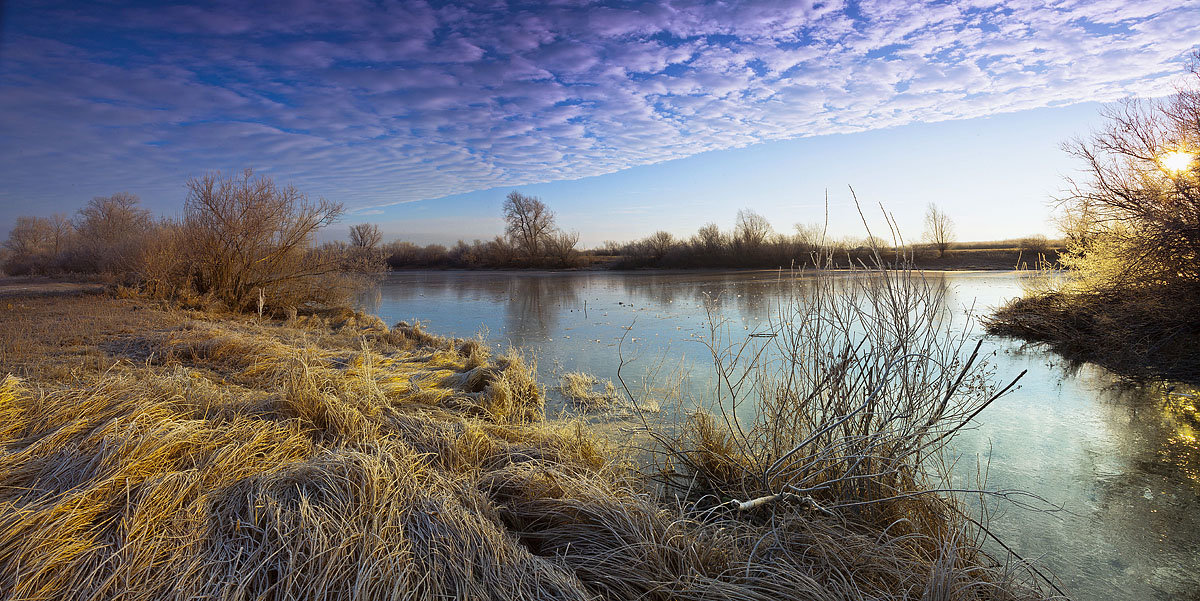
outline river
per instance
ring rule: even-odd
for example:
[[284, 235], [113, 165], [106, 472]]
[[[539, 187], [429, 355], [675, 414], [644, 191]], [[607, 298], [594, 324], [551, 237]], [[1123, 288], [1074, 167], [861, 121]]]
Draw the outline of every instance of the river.
[[[1050, 351], [987, 335], [975, 324], [970, 336], [984, 341], [982, 351], [998, 379], [1006, 381], [1028, 369], [1018, 387], [979, 414], [976, 427], [962, 432], [951, 444], [947, 454], [961, 465], [988, 465], [987, 488], [1028, 490], [1062, 510], [1037, 512], [1003, 504], [990, 517], [991, 529], [1023, 556], [1052, 573], [1073, 600], [1200, 599], [1200, 454], [1197, 389], [1181, 385], [1128, 386], [1100, 367], [1072, 365]], [[786, 275], [773, 272], [573, 272], [559, 273], [414, 271], [392, 273], [359, 300], [362, 306], [390, 323], [418, 320], [434, 333], [459, 337], [483, 336], [494, 347], [513, 345], [536, 352], [541, 379], [553, 388], [563, 373], [581, 371], [614, 381], [621, 354], [634, 361], [621, 370], [627, 381], [657, 369], [655, 378], [670, 379], [681, 373], [702, 381], [712, 369], [708, 350], [701, 342], [709, 331], [709, 307], [747, 335], [766, 323], [784, 293]], [[963, 327], [971, 327], [972, 317], [1022, 293], [1021, 274], [1014, 272], [948, 272], [927, 274], [948, 286], [946, 301]], [[551, 408], [570, 407], [552, 395]]]

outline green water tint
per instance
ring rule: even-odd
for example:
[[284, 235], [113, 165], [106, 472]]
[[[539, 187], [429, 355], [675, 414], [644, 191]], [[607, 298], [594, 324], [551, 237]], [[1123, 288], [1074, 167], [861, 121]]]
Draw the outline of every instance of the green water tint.
[[[973, 428], [963, 430], [952, 442], [947, 455], [966, 484], [973, 479], [978, 464], [986, 467], [988, 489], [1025, 489], [1064, 509], [1044, 514], [992, 502], [991, 526], [1014, 550], [1054, 572], [1073, 599], [1200, 599], [1200, 390], [1166, 384], [1129, 387], [1099, 367], [1070, 365], [1059, 356], [1009, 340], [989, 337], [976, 325], [967, 351], [982, 337], [982, 351], [997, 382], [1003, 384], [1023, 370], [1029, 370], [1017, 388], [982, 412]], [[565, 372], [583, 372], [616, 382], [619, 345], [629, 363], [621, 370], [627, 381], [637, 390], [643, 376], [670, 385], [679, 373], [688, 376], [688, 389], [699, 397], [712, 378], [711, 357], [703, 342], [710, 334], [708, 307], [725, 324], [726, 339], [765, 332], [791, 289], [786, 275], [775, 272], [619, 273], [403, 272], [391, 274], [360, 302], [389, 322], [419, 319], [437, 334], [470, 337], [482, 329], [493, 345], [519, 345], [537, 351], [541, 380], [553, 388]], [[957, 329], [969, 324], [972, 306], [977, 314], [1021, 293], [1019, 273], [926, 273], [936, 285], [946, 285], [945, 306]]]

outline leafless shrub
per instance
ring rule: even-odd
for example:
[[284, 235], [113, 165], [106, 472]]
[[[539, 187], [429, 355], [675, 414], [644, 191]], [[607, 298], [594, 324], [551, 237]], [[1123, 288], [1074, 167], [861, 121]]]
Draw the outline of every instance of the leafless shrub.
[[330, 282], [327, 278], [337, 278], [341, 269], [339, 253], [314, 251], [311, 246], [315, 232], [336, 220], [343, 212], [341, 204], [322, 199], [314, 203], [292, 186], [279, 187], [271, 179], [246, 170], [239, 176], [226, 177], [214, 172], [188, 181], [184, 212], [184, 224], [190, 238], [189, 243], [196, 259], [197, 285], [201, 291], [212, 294], [237, 310], [250, 307], [260, 290], [266, 291], [267, 303], [276, 309], [313, 302], [327, 303], [346, 293], [347, 282]]
[[[646, 433], [654, 440], [651, 474], [666, 496], [699, 521], [729, 532], [759, 524], [752, 555], [772, 558], [774, 568], [801, 562], [812, 544], [812, 528], [826, 518], [863, 531], [888, 531], [872, 544], [888, 547], [892, 562], [900, 557], [937, 557], [942, 568], [931, 572], [937, 579], [952, 573], [960, 586], [1002, 589], [1011, 572], [994, 566], [980, 550], [979, 539], [989, 533], [954, 497], [963, 491], [947, 485], [948, 475], [937, 472], [939, 450], [971, 419], [1010, 388], [993, 385], [986, 366], [967, 344], [967, 332], [954, 329], [944, 300], [945, 284], [911, 269], [890, 270], [878, 263], [851, 275], [794, 274], [789, 298], [780, 304], [768, 325], [741, 339], [712, 313], [707, 339], [714, 366], [713, 388], [693, 411], [675, 411], [676, 421], [664, 430], [647, 423]], [[848, 579], [882, 597], [914, 575], [875, 565], [860, 565]], [[993, 494], [1020, 502], [1041, 502], [1030, 494], [994, 490]], [[916, 587], [937, 587], [942, 580], [924, 580]], [[751, 559], [746, 573], [758, 573]]]
[[376, 274], [387, 269], [386, 257], [381, 246], [382, 234], [376, 224], [362, 223], [351, 227], [349, 232], [350, 242], [347, 246], [330, 249], [343, 254], [342, 265], [342, 271], [367, 275]]
[[699, 229], [692, 239], [692, 246], [711, 263], [715, 264], [723, 258], [730, 245], [729, 237], [721, 232], [718, 226], [714, 223], [707, 223]]
[[78, 213], [75, 227], [78, 239], [73, 260], [75, 270], [124, 275], [135, 274], [147, 234], [155, 225], [150, 211], [140, 208], [138, 196], [126, 193], [119, 193], [111, 196], [94, 198]]
[[188, 230], [180, 223], [164, 219], [147, 232], [136, 267], [139, 278], [150, 296], [175, 298], [181, 294], [186, 295], [193, 291], [194, 257], [190, 244], [191, 240]]
[[1133, 377], [1171, 377], [1195, 381], [1200, 379], [1200, 363], [1191, 344], [1200, 331], [1200, 171], [1200, 74], [1195, 65], [1175, 95], [1161, 100], [1130, 100], [1105, 108], [1106, 127], [1087, 140], [1076, 140], [1066, 148], [1083, 162], [1087, 179], [1070, 183], [1070, 194], [1059, 201], [1060, 221], [1067, 245], [1058, 262], [1068, 269], [1051, 290], [1042, 290], [1004, 306], [986, 323], [989, 331], [1048, 343], [1074, 359], [1099, 362], [1118, 372]]
[[37, 217], [20, 216], [16, 222], [3, 246], [8, 252], [4, 265], [5, 271], [10, 274], [17, 275], [44, 273], [53, 259], [51, 243], [52, 231], [49, 220]]
[[1089, 287], [1129, 288], [1178, 282], [1200, 282], [1200, 82], [1200, 71], [1193, 70], [1184, 86], [1166, 100], [1128, 100], [1103, 110], [1108, 125], [1089, 140], [1076, 140], [1066, 148], [1084, 163], [1088, 180], [1071, 183], [1072, 193], [1060, 201], [1070, 245], [1063, 262], [1091, 280]]
[[773, 230], [768, 220], [763, 216], [749, 209], [738, 210], [732, 240], [734, 248], [736, 253], [754, 256], [767, 240]]
[[1034, 256], [1041, 255], [1045, 255], [1050, 252], [1052, 248], [1050, 240], [1044, 235], [1039, 234], [1020, 239], [1018, 243], [1021, 253]]
[[576, 248], [580, 234], [576, 231], [569, 232], [561, 230], [556, 230], [546, 237], [544, 242], [548, 260], [560, 267], [575, 267], [578, 263], [579, 254]]

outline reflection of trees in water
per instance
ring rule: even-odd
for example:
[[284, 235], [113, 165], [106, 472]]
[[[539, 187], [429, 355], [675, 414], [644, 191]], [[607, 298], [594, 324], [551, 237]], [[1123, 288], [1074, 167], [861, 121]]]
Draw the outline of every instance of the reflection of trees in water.
[[758, 277], [735, 273], [720, 274], [678, 274], [634, 275], [623, 277], [620, 282], [627, 297], [638, 304], [652, 304], [664, 307], [689, 302], [700, 307], [710, 307], [719, 315], [733, 309], [746, 318], [760, 319], [765, 318], [770, 308], [776, 304], [778, 293], [786, 283], [770, 276]]
[[[567, 308], [578, 309], [582, 307], [582, 291], [596, 283], [624, 293], [623, 302], [640, 307], [653, 306], [686, 312], [694, 309], [701, 318], [707, 306], [718, 317], [739, 318], [749, 323], [763, 322], [771, 318], [790, 294], [801, 293], [814, 282], [810, 274], [732, 273], [568, 274], [483, 272], [428, 272], [396, 274], [385, 287], [375, 286], [359, 297], [359, 306], [368, 311], [376, 311], [388, 303], [410, 302], [424, 296], [432, 298], [452, 298], [459, 301], [478, 300], [505, 306], [506, 327], [513, 336], [532, 342], [546, 338], [558, 321], [560, 311]], [[833, 276], [840, 280], [838, 287], [851, 285], [857, 277], [871, 277], [848, 274]], [[948, 286], [944, 274], [926, 274], [925, 278], [936, 278], [939, 286]], [[596, 305], [595, 310], [607, 309]]]
[[628, 275], [616, 276], [628, 301], [639, 305], [646, 304], [668, 305], [687, 297], [689, 288], [694, 287], [694, 282], [677, 275], [673, 277], [665, 274], [630, 274]]
[[[1089, 366], [1076, 370], [1098, 396], [1096, 409], [1118, 450], [1114, 457], [1096, 457], [1096, 461], [1117, 463], [1096, 471], [1094, 523], [1103, 524], [1101, 545], [1115, 554], [1110, 559], [1116, 569], [1104, 578], [1104, 584], [1137, 594], [1167, 593], [1167, 598], [1197, 598], [1195, 591], [1200, 589], [1200, 578], [1194, 568], [1200, 541], [1200, 456], [1196, 435], [1200, 417], [1197, 412], [1198, 392], [1195, 388], [1161, 383], [1139, 384], [1122, 382], [1101, 368]], [[1173, 566], [1181, 569], [1163, 570]]]
[[[732, 318], [735, 314], [748, 322], [762, 322], [773, 316], [792, 294], [800, 295], [811, 289], [815, 281], [812, 272], [791, 273], [783, 271], [775, 274], [769, 272], [662, 274], [632, 274], [619, 276], [619, 282], [628, 301], [638, 304], [654, 304], [664, 307], [689, 302], [698, 307], [711, 309], [714, 315]], [[862, 284], [860, 278], [883, 279], [867, 274], [839, 272], [824, 275], [835, 278], [835, 292], [849, 286]], [[936, 298], [946, 300], [950, 286], [945, 273], [913, 274], [933, 283]]]
[[557, 327], [561, 312], [566, 308], [573, 309], [582, 304], [578, 293], [579, 280], [573, 276], [539, 275], [517, 275], [510, 278], [504, 291], [507, 296], [505, 304], [507, 333], [517, 345], [545, 340]]
[[[1196, 502], [1200, 503], [1200, 390], [1190, 386], [1157, 382], [1144, 384], [1115, 381], [1098, 387], [1105, 408], [1112, 414], [1108, 424], [1131, 448], [1131, 454], [1139, 471], [1156, 474], [1171, 480], [1186, 480], [1195, 488]], [[1112, 379], [1105, 371], [1099, 378]]]
[[506, 329], [513, 342], [518, 344], [535, 343], [545, 339], [555, 330], [561, 311], [580, 307], [579, 287], [585, 282], [582, 277], [571, 274], [448, 272], [406, 273], [393, 276], [388, 285], [360, 295], [360, 306], [367, 310], [377, 311], [385, 303], [411, 302], [421, 297], [454, 299], [460, 302], [477, 300], [504, 307]]
[[375, 282], [355, 296], [354, 305], [356, 309], [367, 313], [378, 314], [383, 304], [382, 286], [381, 282]]

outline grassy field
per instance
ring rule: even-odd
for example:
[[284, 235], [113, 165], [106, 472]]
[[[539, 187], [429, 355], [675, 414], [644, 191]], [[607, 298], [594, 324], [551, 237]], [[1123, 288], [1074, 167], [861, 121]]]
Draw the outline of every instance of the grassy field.
[[[495, 357], [478, 341], [444, 339], [400, 323], [390, 328], [373, 317], [340, 310], [279, 321], [188, 310], [124, 293], [107, 295], [10, 297], [0, 301], [0, 596], [6, 599], [686, 599], [1001, 599], [1042, 597], [1008, 562], [994, 562], [978, 550], [978, 533], [947, 511], [943, 501], [901, 497], [870, 513], [821, 511], [812, 504], [722, 502], [698, 513], [656, 487], [618, 446], [592, 436], [578, 423], [545, 421], [543, 388], [529, 363], [513, 350]], [[695, 431], [698, 456], [720, 457], [723, 434], [711, 427]]]

